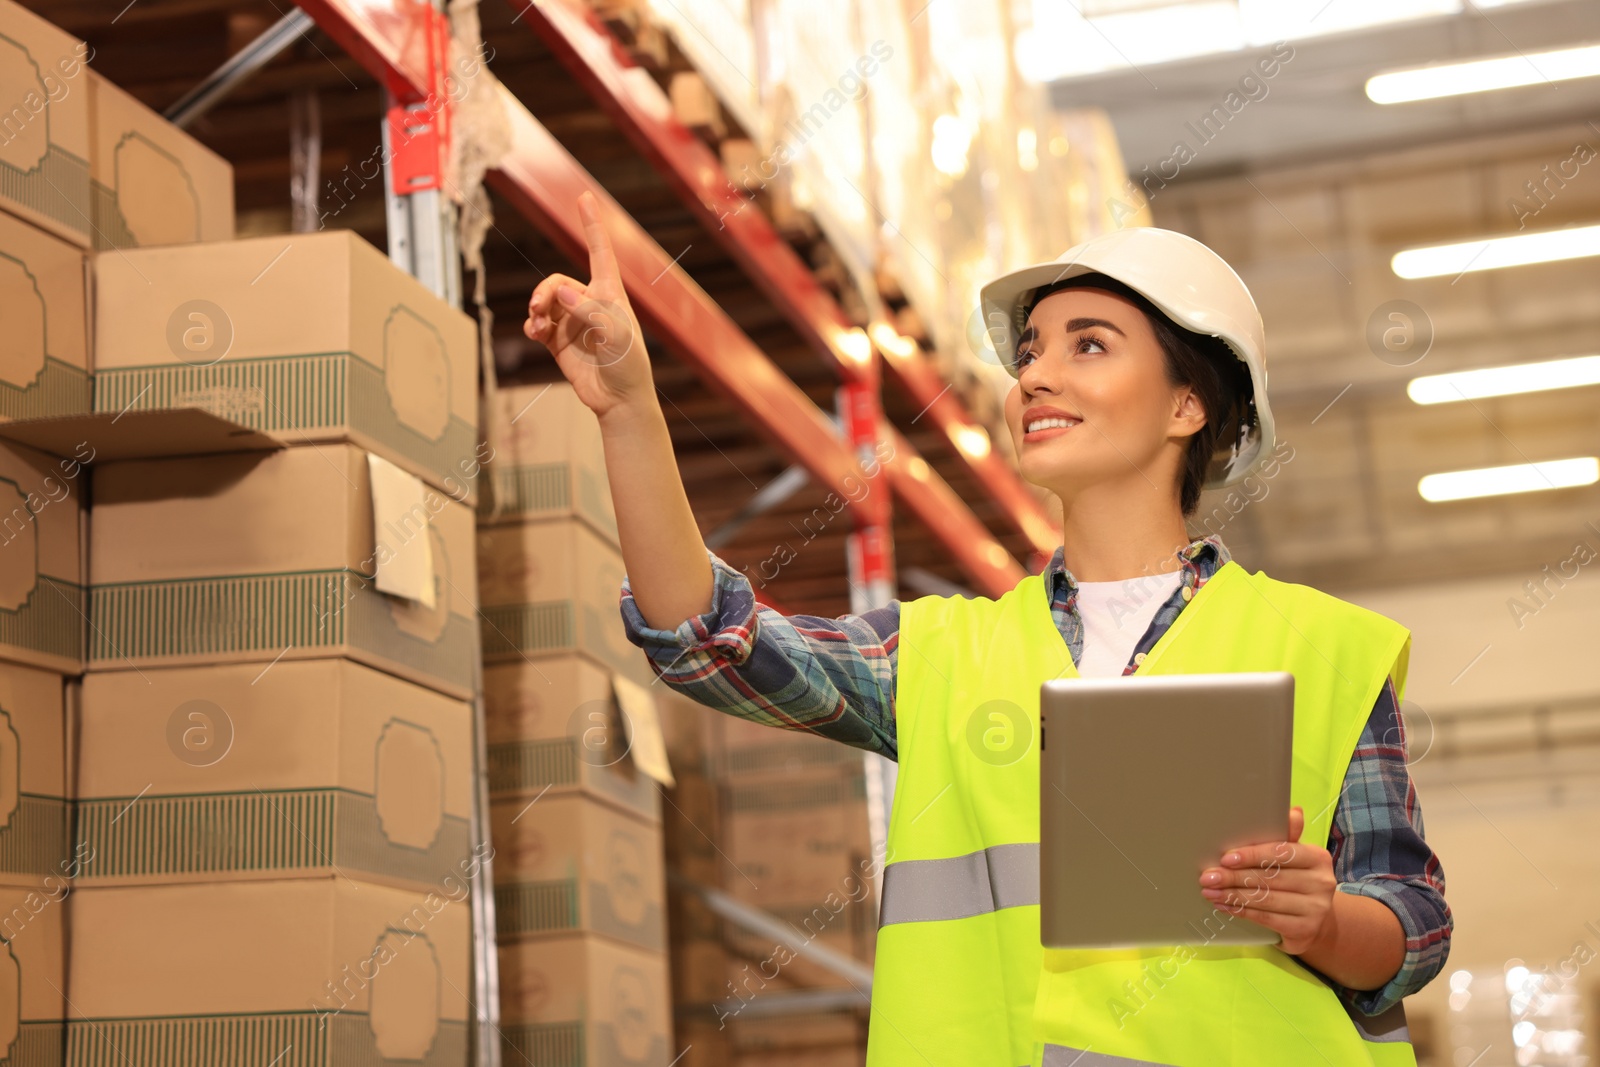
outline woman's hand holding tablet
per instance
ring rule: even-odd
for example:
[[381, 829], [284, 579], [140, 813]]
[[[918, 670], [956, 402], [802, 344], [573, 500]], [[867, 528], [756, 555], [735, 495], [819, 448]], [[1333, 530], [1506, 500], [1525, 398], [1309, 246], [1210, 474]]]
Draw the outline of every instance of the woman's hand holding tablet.
[[1220, 909], [1250, 920], [1278, 933], [1283, 938], [1279, 947], [1290, 955], [1300, 955], [1329, 940], [1334, 924], [1334, 898], [1337, 891], [1331, 854], [1327, 849], [1300, 841], [1305, 823], [1303, 810], [1297, 805], [1290, 810], [1289, 840], [1241, 847], [1224, 853], [1216, 866], [1205, 869], [1199, 877], [1202, 895]]

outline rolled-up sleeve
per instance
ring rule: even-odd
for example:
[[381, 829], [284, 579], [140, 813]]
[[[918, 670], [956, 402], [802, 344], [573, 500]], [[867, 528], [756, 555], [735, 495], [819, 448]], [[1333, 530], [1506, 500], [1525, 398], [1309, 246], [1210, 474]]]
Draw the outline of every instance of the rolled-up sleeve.
[[1405, 956], [1397, 973], [1382, 987], [1369, 991], [1342, 990], [1342, 995], [1352, 1007], [1366, 1015], [1378, 1015], [1424, 987], [1442, 970], [1448, 957], [1453, 918], [1445, 897], [1445, 879], [1440, 860], [1425, 839], [1422, 813], [1408, 768], [1404, 729], [1391, 680], [1385, 684], [1360, 739], [1346, 775], [1329, 842], [1340, 892], [1377, 898], [1396, 914], [1405, 935]]
[[757, 602], [750, 578], [707, 549], [713, 572], [712, 602], [707, 612], [683, 620], [671, 630], [648, 626], [635, 603], [629, 578], [624, 577], [619, 605], [628, 640], [642, 649], [662, 682], [705, 706], [751, 721], [780, 728], [802, 729], [892, 758], [896, 755], [893, 709], [899, 602], [864, 614], [830, 618], [804, 615], [788, 616]]

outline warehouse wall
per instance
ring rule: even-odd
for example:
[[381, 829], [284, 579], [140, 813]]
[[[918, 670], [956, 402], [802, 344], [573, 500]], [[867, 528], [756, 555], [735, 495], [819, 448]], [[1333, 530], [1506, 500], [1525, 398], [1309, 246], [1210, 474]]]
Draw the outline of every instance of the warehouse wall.
[[[1476, 1067], [1515, 1063], [1504, 975], [1512, 960], [1570, 975], [1571, 1009], [1585, 1008], [1590, 1041], [1600, 1035], [1600, 954], [1600, 857], [1589, 844], [1600, 815], [1600, 675], [1594, 655], [1600, 623], [1600, 502], [1593, 487], [1439, 504], [1422, 501], [1416, 483], [1423, 473], [1585, 455], [1600, 452], [1593, 387], [1420, 408], [1404, 392], [1411, 377], [1450, 370], [1600, 352], [1600, 261], [1590, 259], [1408, 282], [1394, 275], [1389, 257], [1405, 247], [1591, 223], [1600, 211], [1600, 166], [1566, 164], [1579, 145], [1600, 146], [1595, 127], [1577, 122], [1461, 141], [1406, 145], [1335, 159], [1200, 177], [1160, 190], [1152, 203], [1156, 225], [1179, 229], [1210, 243], [1239, 270], [1263, 309], [1279, 435], [1294, 451], [1278, 476], [1217, 531], [1248, 568], [1317, 586], [1396, 619], [1413, 631], [1406, 715], [1413, 774], [1430, 842], [1441, 857], [1456, 925], [1446, 973], [1408, 1003], [1421, 1043], [1431, 1034], [1437, 1063], [1464, 1062], [1491, 1045]], [[1426, 350], [1387, 358], [1369, 342], [1369, 324], [1386, 303], [1409, 300]], [[1477, 975], [1468, 995], [1452, 995], [1450, 976], [1461, 969]]]
[[[1437, 505], [1420, 499], [1417, 479], [1432, 472], [1597, 454], [1594, 389], [1577, 389], [1421, 407], [1406, 397], [1406, 383], [1418, 375], [1600, 352], [1600, 259], [1591, 258], [1428, 279], [1401, 280], [1390, 267], [1391, 256], [1404, 248], [1519, 232], [1519, 218], [1531, 232], [1584, 224], [1600, 216], [1600, 165], [1569, 166], [1560, 185], [1546, 178], [1583, 143], [1600, 150], [1600, 134], [1583, 121], [1467, 140], [1409, 145], [1310, 163], [1269, 165], [1189, 180], [1158, 191], [1152, 203], [1156, 223], [1205, 240], [1235, 267], [1252, 290], [1265, 320], [1272, 399], [1280, 436], [1295, 450], [1279, 475], [1224, 533], [1231, 549], [1278, 577], [1336, 590], [1432, 580], [1455, 582], [1502, 570], [1522, 580], [1566, 558], [1580, 536], [1599, 550], [1600, 502], [1586, 489]], [[1407, 301], [1417, 347], [1393, 354], [1372, 339], [1389, 324], [1386, 308]]]

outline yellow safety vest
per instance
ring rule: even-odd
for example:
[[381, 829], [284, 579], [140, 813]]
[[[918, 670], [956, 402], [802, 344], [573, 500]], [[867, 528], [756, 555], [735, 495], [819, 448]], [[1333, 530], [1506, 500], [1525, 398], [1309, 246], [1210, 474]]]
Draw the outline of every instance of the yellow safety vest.
[[[1039, 935], [1039, 689], [1045, 680], [1078, 676], [1053, 617], [1043, 576], [1034, 574], [997, 600], [925, 597], [901, 604], [896, 705], [899, 766], [889, 829], [870, 1021], [867, 1067], [1139, 1067], [1259, 1067], [1278, 1064], [1415, 1065], [1401, 1006], [1372, 1019], [1347, 1013], [1336, 993], [1295, 958], [1272, 946], [1213, 946], [1083, 951], [1044, 950]], [[1219, 567], [1142, 661], [1140, 675], [1288, 670], [1296, 677], [1291, 801], [1306, 811], [1304, 841], [1326, 843], [1348, 762], [1387, 676], [1403, 698], [1410, 647], [1410, 631], [1385, 617], [1305, 586], [1279, 582], [1231, 561]], [[994, 746], [995, 710], [1014, 707], [1010, 746]]]

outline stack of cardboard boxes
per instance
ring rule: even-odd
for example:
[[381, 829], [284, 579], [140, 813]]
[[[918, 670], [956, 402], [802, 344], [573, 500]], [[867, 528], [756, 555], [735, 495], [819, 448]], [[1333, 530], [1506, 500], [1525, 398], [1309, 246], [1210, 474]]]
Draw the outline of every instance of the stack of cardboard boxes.
[[[860, 751], [801, 732], [773, 729], [712, 712], [672, 691], [657, 698], [676, 782], [664, 820], [669, 876], [669, 925], [675, 1017], [683, 1067], [726, 1067], [731, 1064], [791, 1067], [844, 1067], [862, 1062], [865, 1045], [866, 999], [846, 979], [795, 950], [796, 940], [871, 964], [875, 944], [877, 868], [873, 865]], [[786, 924], [792, 933], [787, 942], [749, 930], [719, 914], [695, 887], [709, 887]], [[787, 994], [833, 989], [842, 995], [837, 1003], [793, 1013], [779, 1009]]]
[[733, 1002], [729, 951], [723, 920], [696, 887], [724, 890], [727, 878], [739, 876], [729, 870], [724, 851], [724, 795], [713, 738], [720, 737], [718, 714], [669, 689], [658, 697], [665, 740], [676, 783], [667, 798], [672, 802], [663, 810], [663, 834], [669, 875], [668, 924], [675, 1033], [684, 1052], [680, 1067], [724, 1067], [732, 1061], [732, 1034], [724, 1020], [726, 1003]]
[[81, 868], [70, 835], [70, 755], [68, 751], [67, 681], [82, 669], [83, 637], [79, 504], [75, 495], [82, 465], [21, 448], [0, 446], [0, 943], [0, 1030], [10, 1063], [62, 1064], [67, 1013], [65, 939], [68, 895]]
[[[0, 440], [0, 990], [0, 1058], [11, 1063], [62, 1064], [66, 1049], [68, 895], [80, 870], [71, 831], [70, 682], [83, 670], [86, 628], [81, 496], [87, 477], [80, 457], [58, 458]], [[0, 421], [83, 413], [89, 409], [91, 364], [88, 308], [91, 130], [86, 46], [8, 0], [0, 0]]]
[[565, 383], [501, 390], [495, 400], [496, 443], [479, 509], [480, 584], [503, 1038], [505, 1062], [620, 1067], [668, 1064], [673, 1058], [666, 948], [665, 888], [658, 779], [671, 782], [654, 702], [660, 690], [641, 651], [625, 639], [617, 607], [623, 572], [597, 421]]
[[[328, 1064], [398, 1059], [437, 1065], [465, 1064], [470, 983], [468, 888], [482, 861], [471, 846], [471, 703], [477, 668], [473, 513], [477, 463], [477, 329], [353, 234], [329, 233], [233, 242], [232, 172], [226, 163], [86, 68], [88, 48], [6, 0], [0, 0], [0, 298], [8, 340], [0, 358], [0, 419], [83, 416], [84, 442], [54, 457], [0, 441], [0, 881], [14, 898], [0, 922], [0, 1028], [8, 1061], [112, 1066], [159, 1053], [164, 1064]], [[285, 448], [201, 454], [170, 434], [146, 459], [101, 455], [97, 436], [126, 413], [201, 407], [239, 426], [239, 440]]]
[[86, 251], [92, 246], [90, 180], [91, 114], [87, 46], [8, 0], [0, 0], [0, 298], [5, 334], [0, 370], [0, 418], [8, 419], [84, 412], [89, 406], [90, 351], [87, 306]]
[[[772, 914], [794, 929], [801, 940], [872, 965], [877, 925], [876, 883], [880, 873], [873, 860], [867, 811], [863, 754], [857, 749], [805, 733], [779, 730], [724, 716], [716, 716], [713, 753], [724, 802], [722, 847], [733, 870], [724, 877], [724, 888], [733, 897]], [[763, 997], [811, 988], [851, 992], [849, 980], [766, 938], [724, 923], [730, 970], [719, 1020], [731, 1037], [732, 1063], [784, 1067], [844, 1067], [861, 1062], [865, 1045], [865, 996], [856, 1007], [807, 1014], [768, 1016], [760, 1010]]]
[[78, 766], [79, 842], [93, 853], [74, 898], [70, 986], [75, 1007], [115, 1040], [171, 1046], [198, 1065], [220, 1041], [238, 1041], [251, 1061], [322, 1047], [317, 1063], [379, 1058], [459, 1065], [466, 1057], [470, 959], [469, 885], [481, 862], [470, 842], [476, 608], [471, 476], [476, 452], [476, 332], [472, 323], [351, 233], [327, 233], [110, 252], [96, 257], [97, 409], [198, 406], [288, 442], [285, 449], [98, 463], [89, 521], [90, 633]]

